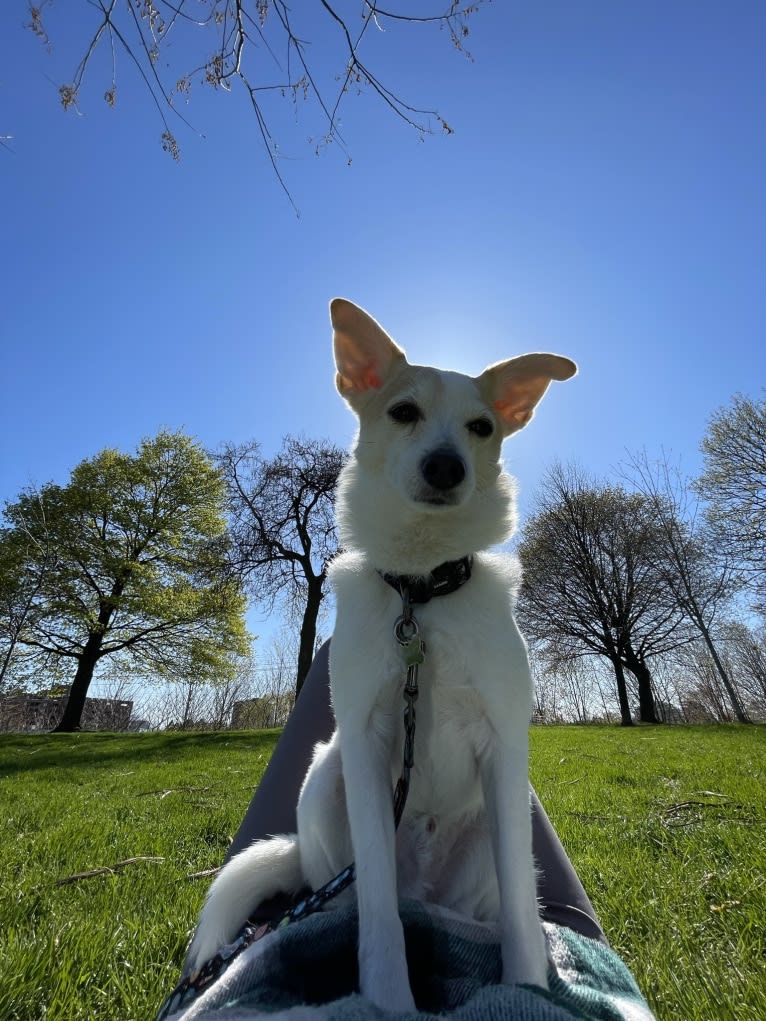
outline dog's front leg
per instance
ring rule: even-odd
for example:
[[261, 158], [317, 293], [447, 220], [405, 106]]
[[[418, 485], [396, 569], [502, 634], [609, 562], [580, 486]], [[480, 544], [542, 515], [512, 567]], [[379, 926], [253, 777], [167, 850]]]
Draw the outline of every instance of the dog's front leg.
[[409, 983], [402, 924], [399, 918], [390, 765], [390, 738], [381, 727], [379, 731], [368, 718], [365, 725], [349, 720], [339, 721], [339, 728], [348, 814], [355, 859], [359, 926], [359, 958], [360, 990], [365, 997], [378, 1006], [389, 1010], [412, 1011], [415, 1007]]
[[482, 781], [499, 885], [503, 982], [510, 984], [525, 983], [547, 988], [548, 958], [536, 894], [536, 880], [532, 850], [531, 813], [529, 800], [527, 739], [525, 732], [518, 734], [518, 743], [506, 743], [496, 732], [491, 746], [482, 760]]

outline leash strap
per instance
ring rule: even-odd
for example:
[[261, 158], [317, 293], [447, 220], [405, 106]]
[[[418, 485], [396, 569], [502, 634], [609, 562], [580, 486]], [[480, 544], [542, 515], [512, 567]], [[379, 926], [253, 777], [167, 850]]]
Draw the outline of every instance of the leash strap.
[[411, 770], [414, 764], [414, 745], [416, 722], [416, 710], [415, 706], [418, 696], [418, 670], [425, 657], [425, 644], [420, 636], [418, 624], [412, 612], [409, 590], [405, 587], [402, 591], [403, 612], [394, 625], [394, 635], [398, 643], [404, 647], [407, 675], [403, 694], [405, 700], [404, 721], [405, 735], [402, 771], [394, 792], [394, 813], [395, 827], [398, 828], [408, 796]]
[[155, 1021], [162, 1021], [195, 999], [229, 967], [233, 961], [249, 947], [271, 933], [322, 909], [325, 903], [346, 889], [355, 879], [355, 864], [351, 863], [347, 868], [318, 890], [300, 901], [280, 916], [265, 923], [257, 924], [248, 921], [233, 942], [220, 950], [200, 967], [197, 972], [182, 979], [164, 1002]]

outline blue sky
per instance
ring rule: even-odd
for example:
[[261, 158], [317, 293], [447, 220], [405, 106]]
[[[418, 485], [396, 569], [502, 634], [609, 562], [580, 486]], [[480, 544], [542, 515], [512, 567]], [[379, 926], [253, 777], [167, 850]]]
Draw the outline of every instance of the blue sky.
[[[2, 315], [0, 319], [0, 499], [12, 499], [26, 484], [65, 480], [74, 464], [111, 444], [128, 450], [162, 426], [183, 427], [208, 446], [255, 437], [270, 453], [288, 431], [350, 443], [354, 421], [334, 390], [327, 301], [341, 294], [368, 308], [416, 360], [476, 373], [492, 362], [528, 350], [553, 350], [580, 364], [577, 380], [552, 387], [531, 428], [505, 445], [506, 462], [520, 481], [523, 508], [551, 459], [576, 460], [597, 475], [607, 475], [626, 450], [672, 451], [693, 474], [708, 416], [738, 391], [757, 396], [766, 381], [764, 330], [766, 291], [765, 5], [760, 2], [545, 2], [519, 5], [495, 1], [470, 19], [472, 63], [453, 51], [445, 34], [399, 29], [370, 33], [370, 60], [404, 98], [441, 112], [455, 132], [421, 140], [370, 95], [347, 97], [340, 124], [349, 155], [332, 146], [317, 157], [306, 139], [323, 131], [316, 107], [275, 101], [269, 110], [283, 156], [279, 163], [301, 217], [297, 217], [273, 175], [244, 96], [195, 89], [185, 113], [204, 137], [174, 123], [183, 156], [177, 165], [159, 148], [161, 122], [126, 59], [119, 60], [117, 108], [109, 110], [101, 98], [110, 78], [104, 61], [93, 65], [75, 112], [60, 109], [56, 85], [71, 79], [93, 15], [88, 3], [53, 4], [47, 17], [52, 53], [25, 28], [26, 3], [10, 0], [0, 10], [0, 134], [14, 136], [0, 155], [2, 222]], [[303, 26], [321, 80], [330, 82], [340, 63], [327, 46], [327, 23], [319, 4], [312, 4]]]

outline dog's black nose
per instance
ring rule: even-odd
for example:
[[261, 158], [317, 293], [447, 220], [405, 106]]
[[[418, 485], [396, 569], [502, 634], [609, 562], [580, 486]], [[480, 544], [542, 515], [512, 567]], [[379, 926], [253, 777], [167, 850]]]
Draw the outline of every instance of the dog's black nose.
[[421, 465], [421, 471], [424, 479], [433, 488], [442, 491], [446, 491], [454, 488], [462, 482], [465, 477], [466, 471], [464, 461], [453, 451], [448, 449], [434, 450], [424, 458]]

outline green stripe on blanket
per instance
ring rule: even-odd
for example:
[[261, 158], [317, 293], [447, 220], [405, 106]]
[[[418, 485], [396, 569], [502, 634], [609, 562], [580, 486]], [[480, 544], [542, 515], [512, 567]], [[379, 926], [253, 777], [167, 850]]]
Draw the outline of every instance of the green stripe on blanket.
[[[652, 1021], [653, 1017], [626, 966], [611, 950], [568, 929], [546, 923], [544, 927], [555, 972], [550, 979], [550, 990], [500, 984], [501, 966], [497, 929], [408, 900], [401, 904], [411, 982], [419, 1013], [397, 1017], [415, 1019], [444, 1013], [459, 1021], [569, 1021], [580, 1018], [595, 1021]], [[291, 1021], [380, 1021], [393, 1016], [373, 1006], [357, 993], [357, 926], [355, 909], [347, 908], [320, 913], [278, 931], [249, 947], [193, 1002], [170, 1016], [169, 1021], [237, 1021], [288, 1012]]]

